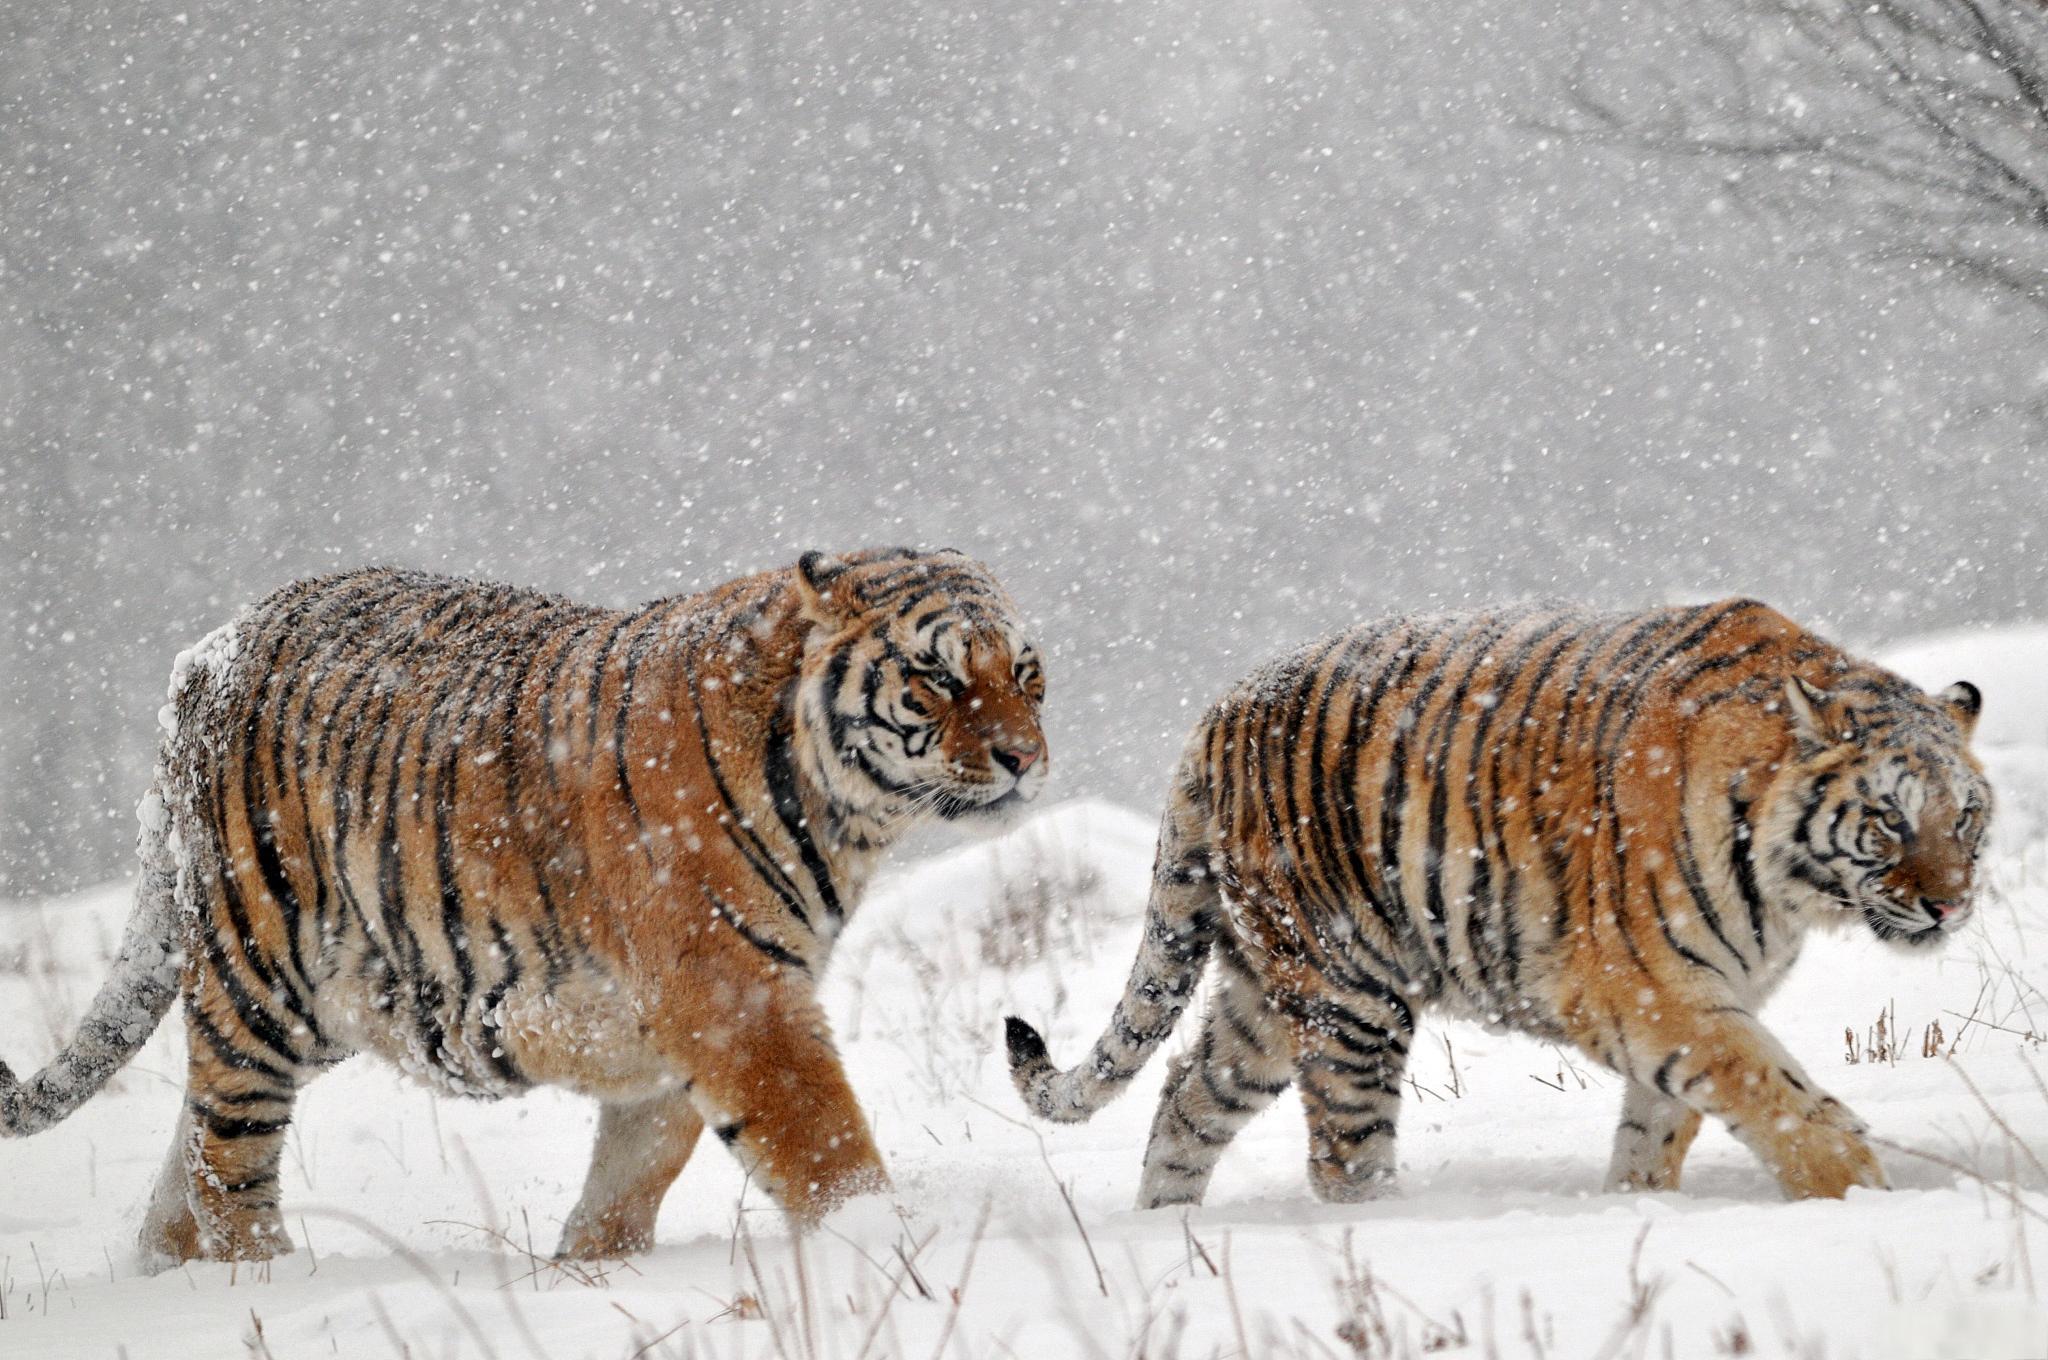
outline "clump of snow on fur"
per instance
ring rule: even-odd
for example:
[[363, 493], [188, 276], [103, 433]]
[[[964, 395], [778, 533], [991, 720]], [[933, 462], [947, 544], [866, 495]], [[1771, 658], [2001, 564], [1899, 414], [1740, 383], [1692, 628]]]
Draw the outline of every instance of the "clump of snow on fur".
[[165, 705], [159, 709], [158, 720], [169, 741], [178, 735], [178, 711], [181, 700], [195, 672], [216, 681], [224, 678], [240, 654], [239, 627], [249, 611], [245, 608], [228, 622], [212, 630], [192, 646], [178, 653], [173, 663]]
[[169, 824], [169, 811], [159, 791], [153, 784], [137, 804], [137, 817], [140, 824], [142, 837], [147, 838], [163, 835]]
[[[182, 739], [191, 735], [181, 730], [181, 714], [189, 718], [196, 704], [209, 697], [216, 699], [226, 688], [231, 671], [242, 652], [240, 629], [252, 610], [245, 606], [234, 617], [176, 655], [170, 672], [166, 703], [157, 716], [164, 733], [151, 785], [137, 810], [143, 829], [138, 845], [145, 881], [151, 876], [153, 857], [166, 879], [166, 894], [188, 918], [195, 912], [194, 871], [191, 859], [195, 849], [184, 830], [190, 819], [177, 815], [191, 804], [189, 760], [181, 754]], [[207, 694], [194, 693], [195, 682], [202, 685]]]

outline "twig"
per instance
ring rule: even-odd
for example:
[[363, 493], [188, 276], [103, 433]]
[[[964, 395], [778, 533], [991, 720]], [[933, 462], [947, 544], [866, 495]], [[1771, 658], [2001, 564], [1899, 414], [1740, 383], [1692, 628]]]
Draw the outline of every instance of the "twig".
[[1969, 1090], [1975, 1100], [2009, 1141], [2010, 1145], [2024, 1154], [2037, 1176], [2048, 1179], [2048, 1168], [1996, 1109], [1990, 1103], [1962, 1066], [1951, 1059], [1949, 1064]]
[[1879, 1137], [1867, 1135], [1869, 1142], [1876, 1146], [1926, 1161], [1956, 1173], [2006, 1197], [2015, 1209], [2042, 1223], [2048, 1223], [2048, 1216], [2026, 1204], [2020, 1198], [2021, 1188], [2011, 1183], [2001, 1184], [1970, 1167], [1935, 1153], [1893, 1142]]
[[762, 1319], [766, 1322], [775, 1351], [778, 1356], [787, 1356], [788, 1352], [781, 1335], [781, 1329], [777, 1326], [773, 1308], [769, 1306], [769, 1293], [754, 1248], [750, 1234], [742, 1226], [740, 1230], [740, 1246], [756, 1286], [756, 1296], [760, 1301]]
[[896, 1254], [904, 1269], [905, 1275], [917, 1289], [921, 1297], [928, 1301], [936, 1301], [936, 1297], [914, 1265], [914, 1256], [907, 1256], [903, 1253], [901, 1242], [892, 1243], [892, 1249]]
[[252, 1350], [266, 1360], [275, 1360], [274, 1354], [268, 1346], [261, 1319], [252, 1306], [250, 1312], [252, 1327]]
[[970, 1241], [959, 1284], [951, 1290], [951, 1307], [933, 1351], [933, 1360], [940, 1360], [956, 1326], [966, 1288], [971, 1276], [980, 1245], [992, 1212], [992, 1202], [985, 1199]]
[[[329, 1208], [312, 1208], [306, 1213], [341, 1221], [373, 1237], [416, 1272], [439, 1293], [449, 1310], [469, 1334], [487, 1360], [491, 1360], [498, 1354], [490, 1339], [452, 1289], [423, 1257], [398, 1238], [367, 1218], [349, 1211]], [[536, 1346], [529, 1335], [527, 1341], [537, 1360], [548, 1360], [547, 1354]], [[398, 1339], [394, 1330], [390, 1332], [395, 1343]], [[384, 1321], [390, 1331], [388, 1316]]]
[[667, 1331], [651, 1339], [630, 1354], [627, 1360], [638, 1360], [649, 1351], [689, 1325], [689, 1319], [685, 1318]]
[[1696, 1262], [1687, 1260], [1684, 1264], [1720, 1289], [1726, 1295], [1731, 1298], [1735, 1297], [1734, 1291], [1716, 1276], [1706, 1270]]
[[[1181, 1218], [1185, 1241], [1193, 1256], [1198, 1256], [1214, 1278], [1219, 1274], [1218, 1267], [1199, 1240], [1192, 1232], [1190, 1211], [1184, 1211]], [[1189, 1270], [1192, 1275], [1192, 1259], [1190, 1259]]]
[[[902, 1292], [902, 1279], [911, 1272], [910, 1261], [902, 1255], [900, 1245], [896, 1248], [903, 1265], [903, 1273], [890, 1283], [890, 1290], [881, 1301], [876, 1313], [855, 1354], [855, 1360], [865, 1360], [888, 1317], [895, 1300]], [[919, 1287], [927, 1299], [931, 1297], [920, 1282]]]
[[1100, 1293], [1106, 1298], [1110, 1296], [1105, 1275], [1069, 1189], [1058, 1176], [1051, 1161], [1047, 1144], [1039, 1131], [969, 1095], [969, 1101], [979, 1106], [989, 1113], [1031, 1134], [1036, 1141], [1044, 1164], [1057, 1189], [1081, 1239], [1095, 1274]]
[[1239, 1353], [1243, 1360], [1253, 1360], [1253, 1353], [1250, 1349], [1239, 1302], [1235, 1289], [1231, 1266], [1232, 1239], [1227, 1231], [1223, 1240], [1221, 1274]]

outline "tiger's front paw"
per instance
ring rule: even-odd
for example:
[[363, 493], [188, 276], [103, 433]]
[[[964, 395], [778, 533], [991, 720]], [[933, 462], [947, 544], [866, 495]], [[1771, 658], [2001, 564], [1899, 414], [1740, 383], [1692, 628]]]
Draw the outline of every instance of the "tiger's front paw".
[[1843, 1198], [1851, 1187], [1889, 1188], [1882, 1165], [1858, 1131], [1833, 1127], [1816, 1120], [1807, 1122], [1787, 1143], [1775, 1169], [1787, 1199]]
[[572, 1221], [566, 1226], [554, 1259], [577, 1261], [617, 1260], [650, 1250], [653, 1244], [653, 1223], [628, 1222], [620, 1218], [610, 1217], [587, 1221]]

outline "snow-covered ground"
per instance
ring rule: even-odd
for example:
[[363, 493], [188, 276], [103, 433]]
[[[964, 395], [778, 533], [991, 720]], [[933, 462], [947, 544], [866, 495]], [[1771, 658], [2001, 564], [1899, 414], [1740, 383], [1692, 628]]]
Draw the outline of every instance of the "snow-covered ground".
[[[195, 1265], [150, 1279], [137, 1271], [132, 1236], [177, 1111], [182, 1039], [169, 1022], [115, 1086], [55, 1132], [0, 1148], [0, 1356], [630, 1357], [1093, 1356], [2012, 1356], [2048, 1354], [2048, 1231], [2048, 1084], [2048, 746], [2017, 741], [1985, 752], [2002, 801], [1991, 852], [1990, 894], [1975, 923], [1940, 958], [1904, 958], [1857, 937], [1816, 939], [1766, 1017], [1809, 1068], [1874, 1126], [1895, 1188], [1834, 1203], [1784, 1204], [1754, 1158], [1716, 1127], [1700, 1137], [1682, 1193], [1619, 1198], [1598, 1193], [1620, 1091], [1577, 1055], [1451, 1023], [1426, 1026], [1402, 1120], [1402, 1184], [1394, 1199], [1340, 1209], [1309, 1197], [1302, 1118], [1291, 1095], [1240, 1136], [1199, 1212], [1131, 1211], [1160, 1062], [1091, 1125], [1041, 1131], [1024, 1125], [999, 1052], [1000, 1017], [1011, 1009], [1045, 1023], [1057, 1058], [1073, 1060], [1109, 1013], [1134, 947], [1152, 839], [1151, 817], [1095, 803], [1059, 806], [1010, 836], [905, 865], [872, 897], [841, 948], [828, 989], [844, 1050], [897, 1181], [893, 1198], [851, 1205], [800, 1248], [715, 1142], [702, 1145], [661, 1213], [658, 1249], [632, 1263], [584, 1268], [545, 1260], [585, 1170], [593, 1108], [552, 1092], [496, 1105], [437, 1098], [366, 1058], [328, 1075], [304, 1097], [285, 1161], [286, 1212], [300, 1250], [267, 1266]], [[125, 891], [0, 907], [0, 1050], [21, 1069], [48, 1057], [97, 986], [126, 914]], [[2013, 682], [1985, 680], [1990, 712], [2024, 712], [2044, 669], [2005, 657]]]

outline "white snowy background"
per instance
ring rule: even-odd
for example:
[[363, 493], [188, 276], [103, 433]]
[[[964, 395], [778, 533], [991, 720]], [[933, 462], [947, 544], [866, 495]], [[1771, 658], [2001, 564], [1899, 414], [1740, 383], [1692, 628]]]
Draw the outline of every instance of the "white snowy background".
[[[11, 0], [0, 20], [0, 1054], [25, 1069], [55, 1050], [102, 975], [125, 910], [132, 835], [169, 658], [247, 601], [299, 575], [381, 561], [510, 580], [620, 605], [792, 561], [803, 549], [897, 542], [971, 550], [1009, 582], [1047, 654], [1058, 806], [1005, 842], [901, 854], [835, 963], [829, 1003], [898, 1184], [893, 1203], [853, 1208], [798, 1250], [716, 1147], [684, 1173], [646, 1259], [590, 1272], [543, 1263], [586, 1160], [591, 1110], [551, 1093], [492, 1107], [440, 1100], [358, 1060], [313, 1087], [291, 1139], [285, 1187], [300, 1251], [273, 1266], [138, 1276], [128, 1245], [176, 1109], [177, 1025], [61, 1131], [0, 1148], [0, 1356], [1352, 1356], [2043, 1355], [2048, 1342], [2036, 1285], [2047, 1143], [2048, 881], [2048, 361], [2048, 127], [2026, 74], [2048, 71], [2048, 27], [1902, 68], [1943, 85], [1917, 107], [1862, 90], [1924, 92], [1865, 53], [1819, 60], [1793, 19], [2033, 22], [2031, 0], [588, 0], [584, 2]], [[1900, 960], [1859, 939], [1817, 941], [1768, 1018], [1884, 1139], [1894, 1191], [1789, 1207], [1725, 1134], [1702, 1136], [1684, 1195], [1598, 1196], [1618, 1090], [1570, 1055], [1452, 1025], [1428, 1031], [1406, 1107], [1400, 1196], [1338, 1211], [1308, 1198], [1300, 1113], [1285, 1101], [1246, 1132], [1191, 1218], [1129, 1213], [1157, 1069], [1094, 1124], [1039, 1134], [1019, 1126], [995, 1040], [1006, 1009], [1044, 1021], [1060, 1055], [1075, 1054], [1107, 1013], [1132, 949], [1160, 788], [1193, 713], [1257, 659], [1373, 613], [1545, 594], [1621, 606], [1750, 593], [1930, 684], [1978, 680], [2001, 811], [1981, 918], [1942, 959]]]

